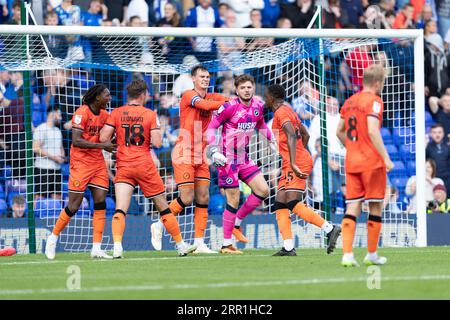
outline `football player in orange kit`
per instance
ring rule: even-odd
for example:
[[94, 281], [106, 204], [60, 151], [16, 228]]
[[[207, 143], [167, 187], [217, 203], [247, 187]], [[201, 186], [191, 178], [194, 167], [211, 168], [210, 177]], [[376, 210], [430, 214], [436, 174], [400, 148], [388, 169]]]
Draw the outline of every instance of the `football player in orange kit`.
[[100, 134], [100, 141], [107, 141], [116, 133], [118, 147], [116, 157], [116, 166], [117, 170], [115, 178], [116, 208], [112, 223], [112, 230], [114, 242], [113, 258], [123, 258], [122, 238], [125, 228], [125, 219], [135, 187], [139, 185], [145, 197], [152, 200], [161, 217], [161, 221], [176, 243], [178, 254], [184, 256], [194, 251], [195, 247], [187, 245], [183, 240], [177, 219], [170, 210], [166, 200], [165, 187], [151, 156], [150, 150], [151, 146], [160, 147], [162, 143], [159, 121], [155, 112], [144, 107], [148, 92], [146, 82], [142, 80], [134, 80], [126, 88], [128, 96], [128, 101], [126, 105], [113, 110]]
[[[194, 222], [195, 227], [194, 244], [197, 248], [194, 253], [218, 253], [209, 248], [204, 242], [204, 234], [207, 226], [210, 179], [210, 173], [205, 154], [205, 149], [207, 145], [205, 134], [212, 117], [212, 112], [218, 108], [229, 99], [217, 93], [207, 93], [210, 82], [210, 73], [203, 65], [196, 65], [191, 71], [194, 88], [183, 93], [180, 104], [180, 135], [173, 150], [172, 159], [174, 174], [180, 196], [169, 204], [171, 212], [177, 215], [187, 206], [191, 204], [195, 197]], [[152, 245], [157, 250], [161, 250], [162, 224], [158, 222], [151, 225], [152, 239]]]
[[113, 152], [117, 147], [108, 139], [103, 142], [99, 141], [100, 132], [108, 117], [108, 113], [105, 109], [111, 98], [110, 92], [104, 84], [97, 84], [90, 88], [85, 94], [82, 101], [82, 106], [77, 109], [72, 118], [72, 143], [70, 155], [69, 198], [68, 205], [61, 211], [60, 215], [46, 244], [45, 253], [48, 259], [54, 260], [58, 236], [78, 210], [83, 200], [83, 194], [88, 186], [91, 190], [94, 202], [93, 229], [93, 245], [90, 257], [112, 259], [101, 248], [101, 244], [106, 217], [106, 197], [109, 187], [109, 178], [102, 150]]
[[368, 202], [369, 208], [369, 215], [367, 224], [368, 232], [368, 252], [364, 260], [365, 265], [381, 265], [386, 263], [387, 258], [378, 256], [377, 249], [382, 221], [381, 217], [386, 187], [386, 174], [393, 169], [393, 164], [385, 148], [380, 131], [382, 123], [383, 103], [380, 97], [383, 87], [385, 76], [385, 69], [380, 65], [374, 64], [364, 70], [363, 81], [363, 90], [347, 99], [340, 111], [341, 117], [336, 134], [347, 150], [345, 163], [347, 192], [346, 196], [347, 208], [342, 221], [343, 253], [342, 266], [359, 266], [354, 257], [352, 248], [356, 226], [356, 220], [361, 211], [362, 201]]
[[278, 187], [275, 206], [277, 222], [284, 241], [283, 249], [273, 255], [278, 256], [296, 256], [291, 228], [290, 211], [291, 211], [302, 219], [320, 228], [327, 234], [328, 242], [327, 253], [331, 253], [334, 249], [341, 230], [339, 226], [333, 225], [325, 220], [305, 204], [303, 202], [307, 179], [312, 170], [313, 164], [311, 156], [306, 149], [309, 138], [309, 134], [301, 122], [298, 116], [285, 101], [286, 95], [285, 88], [277, 83], [266, 88], [265, 97], [266, 106], [274, 112], [274, 117], [272, 125], [272, 130], [278, 141], [279, 151], [282, 158], [282, 174], [278, 183]]

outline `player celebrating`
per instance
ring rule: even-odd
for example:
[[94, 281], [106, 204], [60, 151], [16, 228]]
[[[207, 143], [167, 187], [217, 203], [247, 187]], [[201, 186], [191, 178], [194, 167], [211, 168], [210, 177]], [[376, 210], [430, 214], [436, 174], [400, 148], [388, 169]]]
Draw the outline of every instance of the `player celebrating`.
[[302, 124], [298, 116], [285, 101], [286, 94], [283, 86], [275, 84], [270, 86], [266, 89], [265, 98], [266, 106], [274, 111], [274, 116], [272, 129], [278, 141], [279, 149], [282, 160], [282, 174], [278, 184], [278, 188], [275, 205], [277, 222], [284, 241], [283, 249], [273, 255], [278, 256], [296, 256], [291, 228], [290, 211], [309, 223], [321, 228], [327, 234], [328, 240], [327, 253], [331, 253], [335, 247], [336, 243], [341, 231], [340, 226], [333, 226], [301, 201], [306, 189], [306, 182], [308, 177], [312, 170], [313, 164], [311, 156], [306, 149], [309, 137], [308, 132]]
[[55, 252], [58, 236], [78, 210], [83, 200], [83, 194], [89, 185], [94, 201], [93, 230], [93, 245], [90, 257], [112, 259], [101, 249], [101, 245], [106, 216], [106, 205], [105, 201], [109, 186], [109, 178], [104, 158], [101, 149], [112, 152], [117, 148], [109, 139], [99, 143], [99, 134], [108, 117], [108, 113], [105, 109], [111, 98], [110, 92], [104, 84], [97, 84], [90, 88], [83, 97], [82, 106], [77, 109], [72, 118], [72, 143], [70, 155], [69, 198], [68, 205], [62, 210], [51, 234], [47, 240], [45, 251], [47, 258], [51, 260], [55, 258]]
[[[254, 97], [255, 81], [251, 75], [243, 74], [235, 79], [236, 94], [237, 98], [232, 99], [220, 108], [208, 127], [209, 139], [208, 157], [218, 169], [219, 188], [224, 188], [227, 201], [226, 209], [223, 215], [223, 225], [224, 241], [220, 253], [243, 254], [233, 246], [231, 237], [234, 230], [237, 238], [245, 238], [239, 231], [240, 224], [245, 217], [256, 209], [269, 194], [269, 187], [258, 167], [249, 157], [249, 141], [257, 128], [272, 143], [272, 135], [264, 120], [264, 109], [262, 101]], [[240, 195], [239, 179], [246, 183], [251, 188], [252, 193], [238, 211]], [[222, 150], [215, 144], [215, 131], [222, 125]]]
[[175, 241], [179, 255], [184, 256], [193, 251], [196, 247], [190, 247], [183, 241], [178, 223], [175, 217], [170, 211], [167, 202], [163, 182], [152, 159], [150, 151], [151, 146], [160, 147], [162, 142], [158, 119], [155, 112], [144, 107], [148, 92], [146, 82], [142, 80], [131, 81], [127, 87], [128, 101], [127, 105], [113, 110], [100, 134], [100, 141], [109, 141], [116, 131], [118, 148], [116, 164], [117, 170], [115, 178], [116, 208], [112, 223], [112, 229], [114, 244], [113, 258], [123, 258], [122, 238], [125, 228], [125, 219], [135, 187], [139, 185], [143, 192], [145, 197], [153, 200], [156, 208], [160, 214], [162, 222]]
[[374, 264], [379, 265], [385, 264], [387, 259], [377, 255], [377, 248], [382, 221], [381, 217], [386, 185], [386, 173], [392, 170], [393, 166], [382, 140], [380, 130], [382, 122], [383, 103], [380, 97], [385, 77], [385, 69], [380, 65], [374, 64], [364, 70], [363, 81], [363, 90], [347, 99], [341, 109], [341, 119], [338, 125], [336, 134], [347, 150], [345, 164], [347, 192], [346, 197], [347, 211], [342, 220], [343, 244], [343, 251], [342, 266], [358, 266], [352, 251], [352, 247], [356, 225], [356, 220], [361, 211], [362, 200], [367, 200], [369, 207], [369, 214], [367, 226], [368, 230], [368, 253], [363, 262], [368, 265]]
[[[195, 228], [194, 243], [197, 247], [194, 253], [218, 253], [209, 249], [204, 242], [204, 234], [207, 226], [210, 178], [209, 166], [203, 158], [206, 142], [204, 135], [212, 117], [212, 111], [217, 110], [228, 98], [216, 93], [207, 93], [210, 81], [209, 71], [204, 67], [198, 64], [191, 71], [194, 89], [186, 91], [182, 96], [180, 104], [180, 135], [176, 143], [172, 156], [172, 161], [175, 179], [180, 196], [169, 204], [171, 212], [177, 215], [187, 206], [191, 204], [195, 198], [194, 221]], [[157, 250], [161, 250], [162, 224], [158, 222], [151, 225], [152, 245]]]

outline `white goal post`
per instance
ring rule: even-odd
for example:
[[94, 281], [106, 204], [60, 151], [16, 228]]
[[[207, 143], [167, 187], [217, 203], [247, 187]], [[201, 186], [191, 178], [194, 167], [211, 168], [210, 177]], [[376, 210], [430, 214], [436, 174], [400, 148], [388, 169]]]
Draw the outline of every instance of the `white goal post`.
[[[352, 43], [353, 39], [366, 40], [387, 39], [391, 41], [398, 39], [406, 39], [413, 42], [414, 47], [413, 90], [413, 112], [415, 119], [414, 131], [415, 139], [414, 143], [416, 184], [416, 202], [417, 212], [415, 245], [419, 247], [427, 247], [427, 216], [425, 196], [425, 110], [424, 79], [424, 39], [422, 30], [393, 30], [365, 29], [256, 29], [234, 28], [169, 28], [137, 27], [98, 27], [66, 26], [10, 25], [3, 25], [0, 29], [0, 37], [17, 37], [17, 42], [26, 35], [28, 40], [26, 44], [27, 52], [31, 52], [27, 59], [21, 59], [15, 56], [16, 61], [10, 60], [0, 55], [0, 70], [21, 71], [30, 70], [42, 70], [62, 67], [64, 63], [59, 61], [46, 65], [45, 55], [49, 54], [45, 44], [38, 58], [43, 60], [34, 66], [33, 54], [29, 47], [34, 44], [28, 38], [32, 36], [50, 35], [57, 36], [80, 35], [84, 36], [109, 37], [177, 37], [181, 38], [194, 37], [237, 38], [273, 38], [294, 39], [335, 39], [337, 43]], [[160, 65], [150, 63], [142, 66], [142, 72], [147, 73], [157, 72]], [[167, 66], [168, 70], [175, 70], [180, 73], [180, 67]], [[321, 102], [321, 107], [326, 108]], [[268, 50], [266, 54], [272, 54]]]

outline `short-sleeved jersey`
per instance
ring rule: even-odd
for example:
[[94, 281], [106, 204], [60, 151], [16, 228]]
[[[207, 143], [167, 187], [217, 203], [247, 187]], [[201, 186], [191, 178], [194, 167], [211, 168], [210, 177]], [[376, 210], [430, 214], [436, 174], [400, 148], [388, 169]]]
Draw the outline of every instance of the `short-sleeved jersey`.
[[273, 120], [272, 125], [272, 130], [277, 140], [279, 147], [279, 151], [282, 158], [282, 168], [286, 167], [290, 165], [290, 159], [287, 136], [283, 130], [283, 126], [289, 122], [291, 123], [293, 127], [297, 137], [296, 152], [296, 165], [300, 166], [302, 163], [302, 161], [310, 161], [311, 156], [308, 151], [304, 147], [302, 142], [301, 129], [302, 123], [297, 113], [296, 113], [287, 105], [283, 105], [275, 111]]
[[264, 106], [262, 101], [256, 98], [253, 98], [249, 106], [247, 106], [241, 102], [239, 98], [233, 98], [219, 109], [214, 121], [216, 121], [222, 125], [222, 136], [221, 138], [222, 152], [230, 161], [245, 160], [249, 160], [249, 148], [250, 140], [255, 132], [255, 129], [259, 129], [265, 127], [264, 116]]
[[133, 106], [125, 105], [112, 111], [106, 123], [106, 124], [115, 128], [116, 136], [116, 142], [118, 146], [116, 155], [117, 163], [117, 168], [124, 167], [137, 167], [152, 164], [153, 162], [150, 151], [151, 145], [151, 130], [159, 130], [159, 122], [155, 112], [142, 106]]
[[[195, 106], [199, 100], [204, 99], [209, 101], [224, 102], [228, 100], [226, 97], [217, 93], [207, 93], [205, 97], [201, 97], [195, 90], [187, 90], [182, 96], [180, 104], [180, 136], [177, 142], [178, 145], [182, 145], [183, 149], [198, 150], [202, 152], [206, 146], [206, 139], [204, 139], [204, 135], [212, 118], [213, 109], [209, 110], [205, 110]], [[194, 149], [194, 144], [201, 144], [201, 148], [196, 146]], [[219, 102], [215, 109], [219, 108], [221, 104]]]
[[385, 166], [384, 160], [376, 149], [371, 140], [368, 131], [368, 117], [374, 117], [379, 119], [380, 129], [382, 124], [383, 104], [382, 99], [378, 96], [372, 93], [366, 92], [359, 92], [347, 99], [340, 111], [341, 117], [345, 121], [346, 143], [346, 147], [347, 151], [345, 165], [346, 171], [350, 173], [356, 173], [373, 170]]
[[[102, 109], [98, 115], [94, 114], [88, 105], [83, 105], [77, 109], [73, 115], [72, 120], [72, 130], [78, 130], [82, 132], [81, 138], [90, 142], [99, 143], [100, 130], [102, 129], [108, 118], [108, 112]], [[72, 143], [70, 154], [70, 160], [71, 164], [76, 163], [82, 163], [86, 165], [99, 165], [99, 163], [104, 163], [104, 158], [102, 153], [102, 149], [91, 149], [75, 147]]]

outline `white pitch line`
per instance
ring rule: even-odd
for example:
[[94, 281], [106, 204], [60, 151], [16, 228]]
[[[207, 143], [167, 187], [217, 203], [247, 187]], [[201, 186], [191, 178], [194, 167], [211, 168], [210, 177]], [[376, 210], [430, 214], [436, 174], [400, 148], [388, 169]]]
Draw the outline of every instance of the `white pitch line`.
[[[62, 264], [69, 263], [67, 264], [90, 262], [110, 262], [108, 263], [117, 262], [142, 261], [165, 260], [173, 260], [186, 261], [194, 259], [216, 259], [219, 257], [217, 256], [196, 256], [180, 257], [176, 256], [172, 257], [152, 257], [144, 258], [146, 257], [138, 258], [133, 258], [115, 259], [111, 260], [105, 259], [67, 260], [52, 260], [30, 261], [24, 261], [10, 262], [0, 263], [0, 267], [2, 266], [15, 265], [29, 265], [49, 264], [47, 265], [56, 264]], [[271, 255], [255, 255], [247, 255], [247, 257], [268, 257]], [[224, 258], [236, 257], [235, 255], [221, 255], [219, 259]]]
[[[168, 290], [191, 289], [225, 288], [228, 287], [244, 287], [267, 286], [303, 285], [342, 283], [357, 282], [367, 282], [367, 277], [352, 278], [296, 279], [275, 281], [231, 282], [204, 284], [189, 284], [169, 285], [170, 286], [161, 285], [120, 286], [100, 287], [90, 287], [77, 290], [71, 290], [62, 288], [34, 289], [8, 290], [0, 290], [0, 296], [5, 295], [24, 295], [41, 294], [64, 293], [81, 293], [100, 292], [123, 291], [151, 291]], [[392, 282], [399, 281], [425, 281], [450, 280], [450, 275], [423, 275], [421, 276], [414, 276], [384, 277], [380, 280], [384, 282], [390, 281]]]
[[[29, 265], [52, 264], [76, 263], [93, 262], [91, 261], [100, 262], [111, 262], [111, 260], [105, 260], [101, 259], [91, 260], [87, 259], [85, 260], [54, 260], [24, 261], [8, 262], [0, 263], [0, 267], [2, 266], [15, 265]], [[198, 259], [211, 259], [235, 257], [237, 256], [232, 255], [226, 255], [204, 256], [197, 256], [194, 255], [186, 257], [151, 257], [116, 259], [113, 261], [142, 261], [165, 260], [172, 260], [179, 259], [183, 260]], [[450, 246], [448, 250], [443, 250], [441, 249], [437, 250], [403, 251], [390, 251], [386, 252], [388, 255], [389, 253], [396, 254], [418, 254], [427, 253], [431, 254], [438, 253], [450, 253]], [[320, 256], [322, 253], [312, 253], [297, 251], [300, 252], [299, 257]], [[253, 254], [247, 255], [243, 255], [238, 257], [270, 257], [272, 254]], [[314, 250], [312, 249], [305, 249], [305, 251], [310, 250]], [[277, 249], [273, 249], [274, 251]]]

